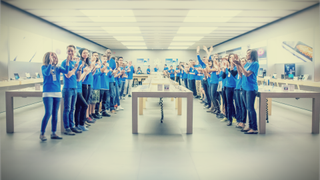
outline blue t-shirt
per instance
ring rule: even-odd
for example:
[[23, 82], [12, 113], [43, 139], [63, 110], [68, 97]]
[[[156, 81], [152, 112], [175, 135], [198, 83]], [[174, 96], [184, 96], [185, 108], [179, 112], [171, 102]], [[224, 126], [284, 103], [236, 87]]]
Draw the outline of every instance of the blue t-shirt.
[[[77, 93], [82, 93], [82, 81], [77, 81]], [[84, 66], [81, 70], [81, 73], [83, 73]], [[79, 70], [80, 70], [80, 69], [79, 68]]]
[[96, 90], [97, 90], [101, 89], [101, 74], [102, 76], [101, 70], [102, 69], [98, 68], [93, 76], [93, 89]]
[[201, 73], [197, 70], [195, 70], [196, 75], [195, 76], [195, 80], [202, 80], [203, 78], [203, 74]]
[[219, 77], [219, 81], [222, 81], [222, 88], [226, 87], [225, 86], [226, 80], [226, 77], [224, 80], [222, 77], [223, 71], [221, 71], [219, 75], [220, 79]]
[[217, 75], [215, 71], [214, 71], [210, 73], [211, 76], [208, 81], [210, 85], [211, 84], [218, 84], [219, 82], [219, 75]]
[[[101, 79], [101, 89], [105, 90], [109, 90], [109, 80], [112, 75], [112, 71], [109, 71], [107, 74], [105, 73], [102, 74]], [[109, 69], [111, 68], [107, 67], [108, 70], [111, 70]]]
[[175, 74], [177, 75], [175, 76], [180, 77], [181, 73], [180, 74], [180, 69], [179, 68], [175, 68], [177, 69], [175, 70], [179, 72]]
[[154, 72], [158, 72], [158, 69], [160, 69], [155, 67], [154, 70]]
[[[174, 72], [176, 71], [174, 69], [169, 69], [171, 70], [168, 70], [169, 75], [170, 73], [170, 77], [175, 77], [175, 73]], [[173, 74], [171, 74], [172, 72]]]
[[128, 71], [130, 67], [130, 72], [126, 72], [126, 73], [128, 77], [127, 79], [132, 80], [133, 79], [134, 67], [132, 66], [128, 67], [130, 66], [126, 66], [126, 71]]
[[245, 70], [248, 71], [252, 71], [252, 74], [248, 77], [247, 77], [243, 75], [242, 78], [242, 88], [246, 91], [256, 91], [258, 90], [257, 77], [258, 72], [259, 68], [259, 63], [257, 62], [252, 62], [250, 63], [246, 63], [246, 65], [244, 67]]
[[164, 67], [164, 71], [169, 69], [168, 68], [168, 67]]
[[142, 74], [142, 70], [137, 70], [137, 74]]
[[195, 79], [195, 75], [194, 74], [190, 74], [191, 73], [195, 73], [195, 69], [191, 67], [189, 72], [189, 78], [190, 80], [194, 80]]
[[150, 68], [147, 69], [147, 74], [150, 74]]
[[[225, 86], [231, 88], [235, 88], [236, 86], [236, 79], [231, 73], [228, 68], [227, 70], [226, 68], [226, 75], [225, 82]], [[235, 66], [234, 68], [235, 72], [237, 70]]]
[[[114, 58], [112, 58], [108, 61], [107, 62], [109, 63], [109, 67], [107, 67], [111, 70], [117, 69], [116, 68], [116, 64]], [[111, 82], [115, 82], [114, 76], [111, 72], [111, 76], [108, 77], [109, 84]]]
[[[62, 73], [67, 74], [69, 71], [69, 66], [66, 66], [66, 68], [62, 67], [55, 67], [50, 64], [46, 66], [44, 64], [41, 69], [42, 69], [43, 81], [43, 92], [61, 92], [61, 86], [60, 77], [60, 73]], [[54, 80], [53, 76], [57, 77], [55, 79], [55, 81], [52, 80]]]
[[[71, 88], [75, 88], [76, 90], [77, 86], [77, 78], [75, 74], [74, 74], [69, 78], [68, 79], [65, 75], [63, 76], [64, 82], [64, 87], [62, 88], [66, 89]], [[69, 61], [69, 68], [68, 72], [72, 70], [74, 67], [76, 63], [76, 61]], [[66, 68], [66, 60], [64, 60], [61, 64], [61, 68], [62, 66], [65, 70]], [[76, 70], [77, 72], [80, 65], [81, 65], [82, 61], [80, 61], [77, 69]]]
[[242, 81], [242, 79], [237, 73], [236, 78], [236, 88], [234, 89], [241, 89]]
[[[121, 75], [120, 80], [121, 82], [125, 82], [126, 81], [126, 77], [123, 77], [123, 75]], [[125, 68], [121, 67], [120, 67], [121, 71]]]
[[92, 88], [93, 84], [93, 78], [92, 71], [90, 71], [88, 75], [86, 77], [82, 83], [82, 84], [86, 84], [91, 86]]

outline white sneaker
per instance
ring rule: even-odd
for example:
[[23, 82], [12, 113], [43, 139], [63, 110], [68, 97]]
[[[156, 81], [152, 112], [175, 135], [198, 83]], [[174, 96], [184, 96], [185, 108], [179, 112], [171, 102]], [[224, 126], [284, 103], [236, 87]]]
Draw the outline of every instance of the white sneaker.
[[120, 106], [118, 106], [117, 109], [119, 110], [123, 110], [125, 109]]
[[118, 111], [119, 109], [120, 108], [116, 107], [115, 110]]

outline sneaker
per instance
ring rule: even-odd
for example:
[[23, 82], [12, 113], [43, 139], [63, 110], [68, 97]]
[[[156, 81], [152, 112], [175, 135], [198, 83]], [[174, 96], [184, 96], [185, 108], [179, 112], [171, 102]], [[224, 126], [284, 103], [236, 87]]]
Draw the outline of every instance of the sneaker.
[[229, 120], [225, 117], [220, 121], [223, 122], [227, 121]]
[[79, 128], [83, 131], [88, 131], [89, 129], [84, 126], [78, 125], [78, 129]]
[[237, 120], [234, 116], [233, 118], [233, 122], [231, 123], [237, 123]]
[[70, 130], [72, 129], [66, 129], [64, 133], [64, 134], [69, 135], [75, 135], [75, 133]]
[[118, 107], [115, 107], [115, 110], [118, 111], [119, 110]]
[[59, 139], [59, 140], [63, 139], [63, 138], [55, 134], [52, 134], [51, 137], [51, 139]]
[[77, 133], [82, 133], [82, 131], [75, 127], [74, 127], [70, 129], [72, 130], [70, 131]]
[[131, 95], [128, 95], [128, 97], [131, 97]]
[[46, 141], [47, 139], [44, 135], [40, 135], [41, 142], [42, 141]]
[[125, 109], [120, 106], [118, 106], [117, 109], [119, 110], [123, 110]]
[[103, 115], [102, 116], [106, 117], [110, 117], [111, 115], [106, 112], [105, 112], [101, 114]]
[[[78, 127], [74, 127], [80, 131], [82, 131], [82, 129]], [[79, 125], [78, 124], [78, 126], [79, 126]]]
[[222, 114], [220, 113], [216, 115], [217, 118], [221, 118], [219, 119], [226, 117]]
[[87, 123], [95, 123], [94, 119], [93, 121], [90, 117], [86, 119]]
[[93, 116], [92, 117], [96, 119], [101, 119], [102, 117], [95, 113], [91, 115]]
[[90, 124], [85, 121], [84, 123], [87, 127], [92, 125], [90, 125]]

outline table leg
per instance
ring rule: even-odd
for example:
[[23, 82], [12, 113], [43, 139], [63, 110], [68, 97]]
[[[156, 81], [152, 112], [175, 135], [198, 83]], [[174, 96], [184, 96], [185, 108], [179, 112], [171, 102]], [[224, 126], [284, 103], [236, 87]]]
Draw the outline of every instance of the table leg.
[[171, 101], [175, 100], [173, 99], [175, 98], [171, 98]]
[[64, 133], [65, 131], [63, 119], [64, 104], [64, 98], [61, 98], [60, 105], [60, 121], [61, 129], [61, 133]]
[[139, 99], [139, 115], [143, 115], [143, 99], [141, 96]]
[[178, 98], [178, 115], [182, 115], [182, 98]]
[[14, 133], [14, 115], [13, 102], [13, 98], [7, 91], [6, 93], [6, 123], [7, 133]]
[[266, 132], [266, 97], [263, 96], [263, 94], [260, 94], [259, 103], [259, 133], [261, 134], [265, 134]]
[[320, 101], [320, 97], [315, 97], [317, 98], [313, 98], [312, 111], [312, 133], [315, 134], [319, 134], [319, 117]]
[[175, 109], [179, 108], [178, 107], [178, 98], [175, 98]]
[[268, 115], [271, 115], [272, 113], [272, 98], [268, 98]]
[[193, 95], [191, 94], [187, 96], [187, 134], [192, 134], [193, 130]]
[[146, 109], [146, 98], [143, 98], [143, 109]]
[[138, 115], [137, 111], [138, 111], [137, 107], [138, 105], [137, 100], [138, 102], [138, 97], [134, 94], [136, 93], [132, 93], [132, 132], [133, 134], [137, 134], [138, 132]]

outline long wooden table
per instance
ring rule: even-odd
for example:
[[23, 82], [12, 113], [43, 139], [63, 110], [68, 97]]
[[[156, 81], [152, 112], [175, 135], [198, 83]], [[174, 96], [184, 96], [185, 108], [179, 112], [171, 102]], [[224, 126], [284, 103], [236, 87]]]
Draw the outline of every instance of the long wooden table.
[[[35, 90], [34, 86], [33, 88], [28, 88], [16, 90], [10, 90], [6, 91], [6, 127], [7, 133], [14, 133], [14, 113], [13, 98], [16, 97], [25, 97], [23, 98], [32, 97], [42, 97], [43, 90], [42, 89], [38, 90]], [[63, 121], [63, 111], [64, 107], [63, 98], [61, 98], [60, 107], [60, 117], [61, 129], [61, 133], [63, 133], [65, 131]]]
[[[297, 85], [298, 89], [300, 89], [300, 86], [318, 87], [320, 88], [320, 82], [306, 81], [297, 80], [299, 81], [292, 80], [280, 79], [274, 79], [270, 78], [269, 81], [271, 83], [276, 83], [276, 84], [279, 88], [279, 84], [284, 84], [289, 85], [287, 84]], [[267, 80], [263, 78], [258, 78], [257, 80], [262, 83], [265, 82], [267, 82]]]

